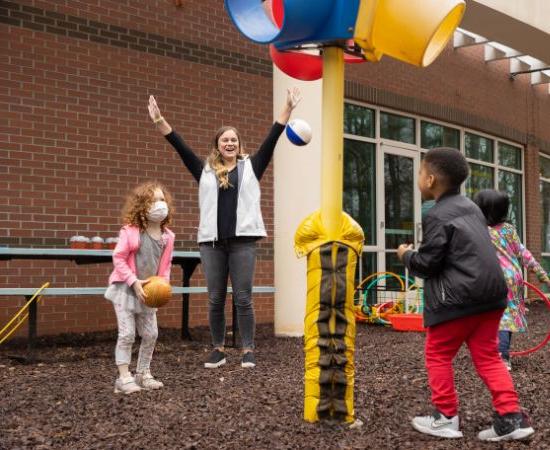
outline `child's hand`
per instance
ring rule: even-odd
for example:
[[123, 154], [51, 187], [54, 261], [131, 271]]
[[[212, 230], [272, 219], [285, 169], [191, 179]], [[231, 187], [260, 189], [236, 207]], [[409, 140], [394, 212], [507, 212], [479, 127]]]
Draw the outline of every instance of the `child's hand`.
[[149, 282], [149, 279], [145, 280], [138, 280], [140, 279], [136, 280], [132, 286], [137, 298], [143, 303], [147, 297], [143, 289], [143, 286]]
[[398, 247], [397, 251], [397, 255], [400, 261], [402, 261], [404, 255], [407, 251], [411, 250], [415, 249], [414, 248], [413, 244], [402, 244]]

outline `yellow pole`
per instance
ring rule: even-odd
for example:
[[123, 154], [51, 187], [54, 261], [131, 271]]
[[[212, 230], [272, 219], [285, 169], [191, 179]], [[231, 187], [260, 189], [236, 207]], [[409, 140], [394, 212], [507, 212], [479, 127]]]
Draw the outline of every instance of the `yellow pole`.
[[321, 198], [321, 220], [330, 240], [336, 240], [339, 234], [341, 223], [343, 188], [343, 139], [344, 85], [344, 62], [343, 49], [336, 47], [326, 47], [323, 53], [322, 119]]

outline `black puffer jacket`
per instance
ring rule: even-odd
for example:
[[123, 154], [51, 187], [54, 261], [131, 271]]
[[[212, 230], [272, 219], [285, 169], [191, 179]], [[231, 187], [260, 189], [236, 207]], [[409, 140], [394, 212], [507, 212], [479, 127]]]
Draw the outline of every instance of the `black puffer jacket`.
[[482, 313], [487, 311], [506, 308], [507, 302], [507, 287], [496, 255], [496, 251], [491, 241], [483, 214], [473, 202], [464, 196], [455, 193], [442, 195], [423, 219], [423, 239], [418, 251], [407, 251], [404, 256], [404, 263], [413, 275], [425, 279], [424, 288], [424, 325], [431, 326], [458, 318]]

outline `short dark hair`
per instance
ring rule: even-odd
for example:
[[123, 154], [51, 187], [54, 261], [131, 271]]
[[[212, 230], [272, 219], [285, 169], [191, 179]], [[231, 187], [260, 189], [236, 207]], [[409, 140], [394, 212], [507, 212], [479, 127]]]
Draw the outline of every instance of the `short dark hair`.
[[508, 212], [510, 204], [509, 196], [504, 192], [489, 189], [480, 191], [474, 196], [474, 201], [481, 210], [485, 217], [489, 226], [493, 226], [505, 222], [508, 217]]
[[459, 189], [461, 185], [469, 175], [469, 166], [463, 154], [457, 149], [445, 147], [431, 149], [426, 154], [423, 161], [437, 176], [441, 177], [449, 189]]

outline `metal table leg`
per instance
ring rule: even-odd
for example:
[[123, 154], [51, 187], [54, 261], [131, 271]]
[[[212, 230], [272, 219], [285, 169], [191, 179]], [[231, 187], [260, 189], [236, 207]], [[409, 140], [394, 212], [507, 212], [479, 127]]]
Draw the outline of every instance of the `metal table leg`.
[[[190, 294], [186, 293], [182, 293], [182, 315], [181, 338], [183, 340], [193, 340], [189, 330], [189, 300]], [[189, 287], [191, 277], [193, 274], [195, 269], [200, 261], [189, 261], [181, 264], [183, 274], [183, 278], [182, 283], [183, 287]]]

